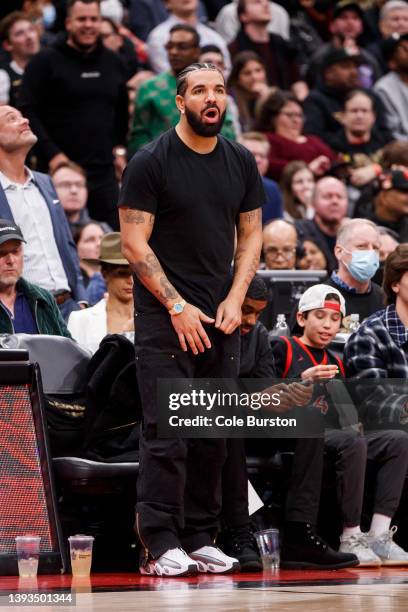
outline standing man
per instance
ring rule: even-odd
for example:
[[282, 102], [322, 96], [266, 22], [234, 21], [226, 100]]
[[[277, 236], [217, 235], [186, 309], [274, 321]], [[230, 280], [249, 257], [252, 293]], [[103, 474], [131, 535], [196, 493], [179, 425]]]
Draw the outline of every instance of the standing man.
[[[157, 432], [156, 384], [158, 378], [238, 377], [239, 347], [238, 327], [241, 320], [241, 307], [249, 284], [258, 266], [262, 241], [261, 214], [264, 192], [254, 158], [244, 147], [218, 135], [225, 116], [227, 98], [223, 74], [211, 64], [193, 64], [178, 75], [176, 103], [181, 115], [179, 123], [136, 154], [127, 167], [119, 200], [123, 251], [135, 274], [137, 320], [135, 341], [137, 352], [138, 377], [144, 411], [144, 428], [140, 443], [140, 464], [136, 526], [146, 556], [140, 570], [144, 574], [184, 575], [198, 571], [223, 572], [232, 571], [239, 565], [236, 559], [228, 557], [213, 545], [221, 502], [221, 474], [226, 455], [226, 442], [221, 439], [202, 440], [158, 439]], [[234, 256], [234, 238], [236, 225], [238, 238], [232, 275], [231, 262]]]
[[89, 191], [88, 208], [92, 218], [107, 222], [114, 229], [118, 229], [118, 218], [116, 206], [118, 194], [118, 186], [115, 176], [113, 158], [116, 148], [125, 144], [128, 124], [127, 97], [124, 68], [120, 57], [112, 51], [104, 47], [100, 40], [101, 18], [98, 0], [68, 0], [66, 26], [67, 36], [51, 48], [46, 49], [37, 54], [29, 64], [24, 75], [21, 96], [21, 111], [29, 118], [34, 132], [38, 136], [37, 154], [39, 161], [39, 169], [52, 171], [69, 159], [76, 162], [86, 171]]
[[[135, 109], [128, 146], [128, 152], [132, 154], [170, 128], [175, 126], [179, 119], [179, 114], [174, 102], [176, 94], [176, 76], [189, 65], [199, 60], [200, 50], [198, 33], [193, 27], [187, 24], [180, 23], [173, 26], [170, 31], [168, 40], [165, 46], [170, 65], [170, 69], [146, 81], [140, 86], [135, 103]], [[227, 111], [226, 121], [223, 127], [222, 134], [229, 138], [235, 139], [235, 133], [232, 120]]]
[[78, 302], [87, 302], [75, 244], [62, 207], [59, 202], [57, 194], [49, 176], [37, 172], [33, 172], [25, 166], [25, 158], [37, 140], [30, 127], [27, 119], [23, 117], [19, 111], [3, 104], [0, 108], [0, 217], [11, 220], [19, 225], [27, 242], [24, 254], [24, 278], [30, 282], [52, 292], [64, 318], [68, 318], [71, 311], [79, 308]]

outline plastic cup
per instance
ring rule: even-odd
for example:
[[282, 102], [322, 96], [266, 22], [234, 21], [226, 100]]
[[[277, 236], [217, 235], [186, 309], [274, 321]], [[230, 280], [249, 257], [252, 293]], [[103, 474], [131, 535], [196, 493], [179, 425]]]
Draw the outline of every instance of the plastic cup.
[[265, 570], [273, 570], [279, 568], [280, 560], [279, 529], [267, 529], [255, 533], [255, 536], [260, 553], [264, 571]]
[[92, 553], [94, 537], [80, 534], [79, 535], [75, 535], [68, 538], [70, 546], [70, 554], [72, 575], [76, 577], [85, 577], [90, 575], [92, 560]]
[[15, 537], [16, 543], [19, 576], [22, 578], [28, 578], [37, 576], [38, 569], [39, 553], [40, 542], [41, 538], [38, 536], [19, 536]]

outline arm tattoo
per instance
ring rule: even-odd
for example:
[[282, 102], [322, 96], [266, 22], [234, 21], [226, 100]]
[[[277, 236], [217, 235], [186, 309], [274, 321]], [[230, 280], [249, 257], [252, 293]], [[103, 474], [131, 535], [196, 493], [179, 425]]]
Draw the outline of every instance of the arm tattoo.
[[[148, 253], [143, 261], [130, 264], [132, 270], [146, 287], [165, 305], [169, 302], [179, 298], [180, 297], [178, 293], [165, 276], [161, 264], [154, 253]], [[149, 279], [160, 274], [158, 281], [163, 290], [150, 287], [146, 279]]]
[[153, 225], [154, 221], [154, 215], [143, 212], [143, 211], [131, 209], [125, 209], [123, 215], [125, 223], [143, 224], [147, 222], [149, 225]]
[[131, 264], [132, 269], [139, 278], [144, 276], [149, 278], [163, 270], [158, 259], [153, 253], [146, 254], [145, 261], [143, 261]]
[[246, 222], [250, 224], [255, 221], [255, 222], [259, 220], [260, 216], [260, 213], [261, 209], [255, 209], [246, 213], [245, 218]]
[[164, 275], [160, 279], [160, 284], [163, 288], [164, 292], [164, 294], [167, 300], [177, 299], [178, 297], [178, 293], [170, 283]]

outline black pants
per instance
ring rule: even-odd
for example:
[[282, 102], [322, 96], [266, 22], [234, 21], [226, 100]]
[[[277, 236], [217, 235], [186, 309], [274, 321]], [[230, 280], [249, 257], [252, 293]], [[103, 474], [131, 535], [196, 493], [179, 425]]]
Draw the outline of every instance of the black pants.
[[237, 378], [239, 369], [239, 332], [227, 336], [210, 325], [206, 329], [213, 347], [194, 357], [190, 349], [187, 353], [182, 352], [168, 312], [163, 310], [149, 314], [138, 314], [136, 318], [135, 333], [137, 372], [143, 410], [143, 429], [140, 441], [140, 464], [137, 491], [136, 522], [142, 546], [149, 551], [153, 558], [157, 558], [167, 550], [181, 545], [188, 553], [204, 545], [211, 545], [218, 528], [218, 521], [221, 508], [221, 475], [226, 456], [226, 441], [222, 439], [185, 440], [181, 439], [158, 439], [157, 434], [157, 378]]
[[103, 221], [109, 224], [114, 231], [119, 231], [119, 221], [117, 203], [118, 203], [119, 187], [115, 176], [114, 165], [105, 167], [86, 169], [87, 173], [88, 195], [87, 207], [91, 218], [98, 221]]
[[408, 432], [401, 430], [384, 430], [382, 431], [367, 431], [366, 434], [368, 445], [367, 457], [369, 461], [374, 461], [376, 465], [377, 475], [373, 513], [377, 513], [385, 515], [389, 517], [393, 517], [399, 505], [405, 480], [408, 472]]
[[248, 481], [245, 444], [245, 439], [231, 438], [226, 441], [227, 449], [227, 455], [222, 474], [222, 513], [223, 521], [228, 528], [249, 527], [248, 496]]
[[405, 431], [397, 430], [367, 431], [365, 436], [358, 436], [339, 430], [327, 430], [325, 434], [325, 447], [329, 457], [335, 464], [337, 497], [341, 511], [343, 526], [348, 527], [360, 525], [363, 501], [367, 459], [375, 463], [376, 478], [373, 513], [378, 513], [393, 517], [398, 507], [407, 473], [408, 467], [408, 435]]
[[330, 429], [325, 431], [325, 449], [327, 453], [328, 460], [334, 464], [336, 475], [336, 487], [337, 501], [340, 507], [343, 527], [352, 527], [360, 525], [363, 501], [367, 454], [367, 438], [340, 430]]
[[[323, 438], [301, 438], [297, 439], [285, 438], [271, 438], [263, 440], [247, 439], [247, 449], [249, 454], [270, 456], [277, 451], [293, 451], [293, 460], [285, 508], [285, 521], [310, 523], [316, 526], [319, 508], [321, 488], [323, 464], [324, 442]], [[232, 457], [228, 456], [224, 469], [224, 473], [228, 471], [231, 475], [230, 482], [234, 471], [236, 475], [242, 474], [242, 466], [228, 466], [231, 460], [237, 461], [238, 453], [235, 453]], [[233, 513], [234, 501], [230, 499], [226, 490], [232, 486], [226, 482], [223, 487], [223, 503], [227, 498], [231, 514]], [[227, 522], [229, 527], [233, 519], [229, 516]], [[232, 487], [232, 492], [237, 488], [235, 483]], [[242, 502], [237, 506], [242, 509]], [[243, 484], [243, 477], [239, 479]], [[241, 509], [241, 520], [243, 514]]]

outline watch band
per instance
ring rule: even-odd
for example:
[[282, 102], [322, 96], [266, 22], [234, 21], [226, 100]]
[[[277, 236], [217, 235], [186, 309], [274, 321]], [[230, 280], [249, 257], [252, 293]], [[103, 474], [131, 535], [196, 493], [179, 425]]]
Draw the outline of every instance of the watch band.
[[172, 308], [168, 311], [170, 315], [177, 315], [182, 313], [186, 304], [186, 300], [182, 300], [179, 302], [174, 303]]

